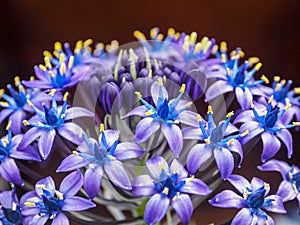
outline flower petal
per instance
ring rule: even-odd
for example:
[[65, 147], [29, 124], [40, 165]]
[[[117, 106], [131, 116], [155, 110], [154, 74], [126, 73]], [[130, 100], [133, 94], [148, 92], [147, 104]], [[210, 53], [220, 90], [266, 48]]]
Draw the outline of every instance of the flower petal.
[[296, 193], [292, 185], [289, 181], [283, 180], [280, 184], [276, 194], [277, 195], [281, 197], [283, 201], [284, 202], [295, 199], [297, 194]]
[[240, 175], [233, 174], [231, 175], [226, 179], [242, 194], [244, 194], [244, 193], [247, 189], [251, 189], [251, 185], [247, 179]]
[[20, 172], [13, 158], [7, 158], [1, 163], [0, 168], [0, 173], [3, 178], [7, 181], [13, 183], [13, 184], [22, 185], [23, 183], [20, 173]]
[[246, 131], [247, 130], [249, 130], [249, 134], [248, 134], [240, 139], [241, 144], [243, 145], [245, 144], [252, 139], [263, 132], [264, 131], [264, 127], [263, 129], [258, 122], [254, 121], [247, 121], [249, 122], [245, 122], [240, 128], [240, 133], [242, 133]]
[[158, 82], [154, 82], [151, 86], [151, 96], [157, 108], [166, 98], [168, 101], [168, 93], [166, 89], [165, 88], [165, 87], [159, 85]]
[[83, 184], [83, 177], [80, 171], [78, 169], [67, 176], [63, 179], [60, 185], [59, 191], [62, 193], [63, 193], [64, 197], [72, 196], [76, 194], [79, 191]]
[[253, 223], [251, 223], [252, 219], [252, 216], [250, 211], [251, 210], [247, 208], [243, 208], [243, 209], [239, 211], [232, 221], [231, 224], [232, 225], [239, 225], [243, 224], [244, 225], [249, 225]]
[[17, 134], [21, 133], [21, 130], [23, 125], [23, 121], [26, 117], [26, 113], [22, 110], [18, 110], [16, 111], [10, 115], [9, 120], [10, 121], [12, 121], [12, 124], [11, 129], [13, 134]]
[[44, 225], [47, 221], [49, 219], [49, 215], [47, 215], [39, 216], [38, 214], [36, 215], [35, 215], [31, 221], [30, 220], [29, 225]]
[[208, 146], [210, 145], [202, 144], [196, 144], [190, 151], [187, 157], [187, 167], [190, 174], [195, 174], [198, 170], [212, 155], [212, 147]]
[[188, 172], [186, 171], [184, 167], [177, 159], [173, 159], [172, 163], [170, 165], [170, 172], [174, 174], [175, 172], [178, 176], [178, 180], [181, 180], [187, 177], [188, 176]]
[[227, 177], [231, 175], [234, 167], [234, 161], [233, 157], [231, 153], [228, 149], [224, 148], [215, 148], [214, 150], [214, 154], [215, 160], [221, 175], [222, 179], [226, 179]]
[[102, 143], [102, 136], [104, 133], [105, 137], [106, 143], [108, 148], [112, 147], [114, 143], [118, 140], [120, 135], [120, 131], [116, 130], [104, 130], [104, 131], [100, 133], [98, 140], [99, 143]]
[[185, 127], [187, 128], [183, 128], [182, 131], [183, 139], [194, 140], [204, 140], [203, 134], [202, 133], [200, 129], [195, 127]]
[[38, 181], [35, 186], [35, 192], [41, 197], [43, 194], [43, 188], [40, 188], [40, 186], [45, 186], [45, 189], [50, 192], [51, 195], [53, 196], [55, 193], [56, 187], [55, 189], [55, 184], [53, 180], [50, 176], [47, 177]]
[[154, 186], [153, 180], [151, 179], [149, 175], [141, 175], [137, 177], [136, 177], [133, 184], [132, 189], [132, 191], [133, 195], [138, 196], [151, 196], [157, 192], [156, 188]]
[[141, 106], [136, 107], [130, 111], [125, 115], [122, 117], [121, 118], [121, 119], [125, 119], [131, 116], [136, 116], [145, 117], [145, 115], [148, 110], [146, 106], [143, 105]]
[[247, 111], [242, 111], [238, 114], [233, 123], [233, 124], [242, 123], [248, 122], [250, 121], [254, 121], [255, 119], [254, 114], [252, 110], [245, 110]]
[[179, 217], [183, 224], [187, 225], [189, 222], [193, 212], [193, 205], [189, 195], [185, 194], [181, 194], [178, 196], [174, 197], [172, 201], [171, 202], [173, 208]]
[[160, 175], [163, 169], [167, 174], [169, 172], [169, 168], [168, 164], [163, 157], [159, 156], [155, 156], [155, 157], [148, 159], [146, 162], [147, 167], [150, 172], [152, 176], [155, 180], [160, 180]]
[[240, 105], [242, 110], [246, 110], [250, 108], [250, 100], [254, 99], [253, 98], [253, 97], [250, 91], [245, 90], [245, 91], [241, 88], [240, 87], [236, 87], [235, 90], [236, 98]]
[[242, 197], [238, 195], [234, 192], [230, 190], [225, 190], [220, 193], [216, 195], [213, 199], [209, 200], [209, 203], [214, 206], [218, 207], [227, 208], [235, 208], [239, 209], [242, 208], [247, 207], [247, 205]]
[[[252, 192], [253, 190], [254, 192], [258, 189], [264, 186], [265, 182], [259, 178], [255, 177], [253, 177], [251, 181]], [[267, 195], [270, 189], [270, 187], [266, 187], [265, 189], [266, 189], [265, 197]]]
[[156, 194], [152, 196], [146, 205], [144, 214], [144, 218], [145, 222], [149, 225], [153, 225], [158, 222], [163, 218], [167, 211], [169, 206], [170, 202], [169, 198], [162, 194]]
[[183, 180], [187, 182], [180, 188], [180, 192], [188, 193], [191, 194], [202, 195], [206, 195], [210, 194], [212, 190], [201, 180], [197, 178], [195, 178], [189, 177], [191, 178], [183, 179]]
[[144, 142], [150, 138], [160, 127], [160, 126], [159, 122], [150, 117], [148, 117], [143, 119], [137, 124], [134, 139], [138, 144]]
[[103, 174], [103, 170], [102, 166], [98, 166], [94, 168], [88, 168], [85, 173], [84, 178], [84, 189], [88, 195], [90, 199], [93, 199], [98, 193], [99, 192]]
[[83, 140], [81, 136], [83, 135], [81, 134], [82, 128], [76, 124], [71, 122], [67, 123], [65, 123], [58, 127], [57, 130], [60, 135], [64, 138], [71, 142], [76, 144], [80, 144]]
[[265, 206], [262, 207], [268, 211], [272, 212], [279, 213], [283, 214], [287, 212], [284, 207], [283, 202], [281, 197], [276, 195], [271, 195], [267, 197], [266, 196], [265, 201], [272, 200], [272, 201], [269, 205]]
[[75, 196], [71, 196], [73, 197], [69, 197], [64, 200], [64, 204], [62, 206], [62, 210], [67, 211], [72, 211], [72, 212], [76, 211], [80, 211], [95, 207], [96, 205], [94, 203], [87, 199], [85, 199], [81, 197]]
[[73, 119], [81, 117], [93, 117], [94, 115], [94, 113], [90, 111], [85, 108], [79, 107], [74, 107], [67, 109], [65, 113], [65, 118], [63, 119], [68, 120]]
[[163, 133], [169, 145], [169, 146], [175, 157], [179, 157], [179, 155], [182, 149], [183, 145], [183, 139], [181, 131], [179, 127], [175, 124], [168, 124], [162, 123], [161, 130]]
[[116, 160], [113, 160], [109, 162], [104, 164], [104, 169], [110, 181], [114, 184], [119, 187], [127, 190], [131, 190], [132, 188], [130, 180], [127, 174], [123, 165], [120, 161]]
[[67, 216], [66, 216], [61, 212], [59, 213], [58, 213], [52, 221], [51, 225], [68, 225], [70, 224]]
[[38, 148], [41, 155], [44, 160], [48, 157], [52, 149], [53, 144], [56, 133], [55, 129], [50, 129], [52, 130], [43, 130], [41, 133], [41, 135], [38, 141]]
[[68, 156], [67, 156], [61, 163], [56, 171], [57, 172], [66, 172], [78, 169], [86, 166], [92, 162], [92, 159], [89, 160], [77, 154], [72, 154]]
[[284, 129], [280, 129], [277, 133], [276, 131], [276, 136], [278, 136], [286, 146], [288, 153], [288, 158], [292, 158], [291, 157], [293, 153], [293, 139], [291, 134], [287, 129], [283, 128]]
[[20, 143], [18, 147], [18, 149], [22, 149], [26, 147], [36, 140], [38, 138], [39, 138], [43, 131], [44, 130], [34, 127], [33, 127], [29, 129], [24, 135], [21, 142]]
[[269, 159], [273, 157], [278, 151], [280, 149], [281, 145], [280, 141], [276, 138], [274, 134], [269, 133], [269, 132], [266, 131], [262, 133], [261, 136], [263, 144], [263, 148], [261, 158], [262, 162], [264, 162]]
[[10, 114], [14, 112], [14, 110], [10, 109], [3, 109], [2, 111], [1, 109], [0, 116], [0, 123], [2, 123], [4, 119], [8, 117]]
[[197, 117], [197, 113], [196, 113], [192, 111], [186, 110], [182, 112], [174, 119], [178, 119], [180, 122], [189, 126], [195, 127], [199, 127], [199, 125]]
[[134, 143], [128, 142], [123, 142], [119, 144], [118, 144], [113, 155], [115, 157], [119, 160], [121, 161], [129, 159], [137, 158], [141, 156], [144, 152], [144, 150], [141, 146]]
[[262, 171], [276, 171], [281, 173], [283, 179], [286, 179], [286, 175], [287, 175], [291, 168], [290, 168], [289, 164], [284, 161], [276, 160], [277, 159], [272, 159], [268, 161], [267, 162], [260, 166], [258, 166], [258, 169]]
[[206, 100], [207, 102], [215, 98], [228, 92], [230, 92], [234, 90], [233, 86], [231, 86], [227, 81], [221, 80], [219, 80], [215, 82], [210, 86], [208, 87], [205, 93]]
[[231, 152], [235, 152], [235, 153], [239, 154], [240, 158], [238, 165], [240, 168], [241, 163], [243, 159], [243, 150], [241, 145], [239, 141], [235, 140], [233, 140], [233, 141], [228, 147], [228, 148]]

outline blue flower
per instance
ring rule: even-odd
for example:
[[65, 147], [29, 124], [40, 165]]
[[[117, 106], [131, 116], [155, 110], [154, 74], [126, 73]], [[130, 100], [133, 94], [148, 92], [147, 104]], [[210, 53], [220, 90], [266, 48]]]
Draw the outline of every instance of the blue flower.
[[240, 143], [237, 139], [247, 135], [248, 131], [243, 132], [242, 134], [230, 135], [231, 134], [238, 131], [238, 129], [230, 123], [230, 118], [234, 115], [233, 112], [227, 114], [227, 119], [224, 121], [222, 121], [216, 126], [213, 119], [213, 114], [212, 107], [209, 105], [207, 115], [208, 113], [208, 120], [206, 123], [198, 114], [198, 122], [199, 126], [198, 128], [192, 127], [184, 128], [182, 131], [184, 139], [188, 139], [205, 141], [205, 143], [196, 144], [190, 151], [187, 157], [187, 166], [188, 170], [191, 174], [195, 174], [202, 165], [209, 159], [214, 155], [216, 162], [222, 178], [225, 179], [232, 173], [234, 166], [234, 159], [231, 152], [234, 152], [240, 155], [240, 159], [239, 166], [242, 161], [243, 157], [243, 152], [242, 147]]
[[102, 178], [105, 173], [110, 181], [115, 185], [126, 190], [131, 190], [131, 183], [126, 171], [121, 161], [136, 158], [140, 156], [144, 153], [144, 149], [134, 143], [126, 142], [118, 143], [119, 135], [119, 131], [113, 130], [104, 130], [104, 126], [103, 123], [100, 127], [100, 134], [98, 142], [93, 138], [89, 138], [83, 133], [84, 142], [78, 146], [78, 149], [62, 161], [57, 171], [58, 172], [72, 171], [73, 170], [88, 166], [88, 168], [85, 172], [84, 179], [84, 188], [86, 192], [91, 199], [97, 195], [100, 189]]
[[91, 118], [94, 114], [86, 109], [79, 107], [74, 107], [67, 109], [67, 101], [68, 93], [65, 93], [63, 100], [63, 105], [60, 107], [58, 107], [54, 96], [55, 92], [55, 89], [52, 89], [49, 95], [52, 96], [52, 106], [50, 110], [46, 105], [43, 104], [44, 112], [35, 107], [31, 101], [27, 100], [28, 104], [32, 107], [36, 114], [36, 115], [29, 120], [30, 121], [24, 120], [23, 123], [26, 126], [31, 126], [31, 128], [25, 133], [21, 142], [18, 148], [22, 149], [29, 145], [37, 139], [38, 139], [38, 148], [41, 155], [43, 159], [47, 158], [51, 151], [55, 136], [57, 131], [62, 137], [73, 143], [77, 144], [81, 143], [82, 139], [80, 135], [82, 129], [76, 124], [72, 122], [66, 122], [75, 118], [86, 116]]
[[41, 161], [37, 152], [33, 147], [29, 146], [28, 146], [21, 151], [17, 150], [18, 145], [20, 142], [23, 136], [23, 134], [19, 134], [14, 136], [12, 136], [11, 127], [11, 122], [9, 122], [6, 128], [6, 129], [8, 133], [7, 135], [1, 138], [0, 145], [0, 175], [7, 181], [14, 184], [20, 185], [24, 184], [21, 177], [20, 172], [14, 159], [29, 160], [30, 160]]
[[269, 159], [273, 157], [279, 150], [281, 146], [280, 140], [285, 144], [287, 148], [288, 156], [290, 158], [293, 152], [293, 141], [291, 133], [287, 129], [295, 127], [300, 125], [300, 122], [294, 122], [291, 124], [285, 125], [281, 122], [281, 118], [289, 109], [291, 105], [290, 104], [286, 105], [282, 110], [278, 106], [272, 107], [272, 103], [273, 97], [271, 97], [268, 102], [267, 106], [257, 104], [257, 108], [250, 100], [250, 103], [252, 110], [247, 110], [240, 113], [235, 119], [234, 123], [244, 123], [240, 128], [241, 133], [242, 132], [249, 129], [249, 135], [240, 140], [243, 145], [256, 136], [260, 135], [262, 139], [263, 145], [261, 160], [264, 162]]
[[49, 219], [52, 220], [52, 224], [64, 224], [68, 225], [69, 221], [64, 212], [82, 211], [97, 206], [89, 200], [79, 197], [75, 196], [82, 186], [83, 182], [83, 178], [81, 173], [77, 170], [70, 174], [62, 180], [59, 190], [56, 190], [55, 185], [53, 180], [50, 176], [41, 180], [36, 183], [35, 187], [35, 191], [30, 192], [26, 193], [23, 197], [22, 213], [28, 217], [29, 225], [44, 225]]
[[147, 175], [141, 175], [136, 178], [133, 185], [133, 194], [137, 196], [152, 196], [147, 203], [144, 214], [144, 220], [149, 225], [157, 224], [165, 215], [169, 207], [170, 204], [178, 215], [183, 224], [187, 225], [189, 223], [193, 210], [193, 204], [188, 194], [207, 195], [212, 192], [209, 187], [204, 182], [197, 178], [189, 177], [187, 172], [181, 164], [175, 159], [174, 159], [169, 167], [166, 161], [161, 156], [157, 156], [146, 161], [146, 163], [151, 176]]
[[283, 202], [289, 201], [294, 199], [297, 198], [300, 207], [300, 204], [300, 170], [297, 166], [293, 165], [291, 166], [287, 163], [283, 161], [273, 159], [268, 161], [262, 165], [258, 167], [261, 171], [276, 171], [280, 173], [283, 179], [283, 180], [280, 184], [276, 194], [277, 195], [281, 196]]
[[27, 99], [31, 100], [35, 104], [40, 108], [42, 102], [49, 100], [49, 96], [44, 93], [32, 88], [25, 89], [21, 82], [19, 77], [15, 77], [15, 85], [19, 91], [16, 91], [10, 84], [6, 86], [10, 93], [10, 96], [4, 93], [3, 89], [0, 90], [0, 97], [6, 101], [0, 101], [0, 107], [4, 108], [0, 114], [0, 124], [6, 117], [10, 121], [14, 121], [13, 126], [11, 127], [13, 134], [17, 134], [21, 133], [22, 123], [23, 120], [26, 119], [28, 111], [29, 113], [33, 112], [32, 108], [27, 104]]
[[183, 140], [181, 130], [179, 126], [178, 127], [179, 122], [189, 125], [195, 126], [195, 121], [196, 115], [194, 112], [186, 110], [191, 106], [191, 102], [180, 100], [185, 92], [185, 85], [183, 84], [179, 92], [181, 92], [176, 99], [168, 100], [168, 93], [163, 86], [162, 78], [158, 78], [157, 82], [154, 82], [151, 87], [151, 96], [155, 105], [155, 107], [143, 99], [140, 93], [136, 92], [138, 98], [143, 105], [135, 108], [123, 117], [122, 119], [126, 118], [130, 116], [136, 116], [146, 117], [137, 124], [134, 139], [137, 143], [141, 143], [147, 140], [157, 131], [161, 128], [161, 130], [167, 141], [171, 150], [176, 157], [178, 157], [182, 149], [183, 145]]
[[210, 204], [217, 207], [228, 208], [234, 208], [241, 209], [238, 213], [234, 218], [231, 224], [234, 225], [240, 225], [263, 224], [274, 225], [274, 221], [264, 210], [272, 212], [284, 214], [286, 211], [283, 206], [283, 202], [280, 196], [274, 195], [267, 196], [271, 187], [269, 185], [258, 178], [254, 177], [251, 181], [251, 184], [243, 177], [239, 175], [231, 175], [227, 180], [240, 192], [241, 196], [230, 190], [225, 190], [215, 196], [213, 199], [209, 200]]
[[[253, 95], [260, 96], [265, 96], [269, 93], [270, 89], [260, 84], [266, 83], [269, 84], [269, 80], [263, 75], [260, 80], [255, 80], [253, 77], [256, 72], [260, 69], [262, 65], [256, 57], [251, 58], [243, 63], [244, 64], [239, 65], [239, 60], [244, 54], [241, 49], [237, 48], [236, 50], [232, 52], [230, 60], [228, 59], [226, 43], [222, 41], [220, 48], [221, 54], [216, 50], [213, 51], [217, 58], [221, 59], [223, 64], [223, 70], [218, 69], [218, 73], [208, 73], [208, 78], [217, 78], [218, 80], [211, 85], [207, 90], [205, 94], [206, 96], [206, 101], [209, 101], [219, 96], [229, 92], [235, 91], [236, 98], [240, 105], [243, 110], [251, 108], [250, 107], [249, 101], [253, 99]], [[249, 71], [247, 70], [255, 64], [254, 68]]]

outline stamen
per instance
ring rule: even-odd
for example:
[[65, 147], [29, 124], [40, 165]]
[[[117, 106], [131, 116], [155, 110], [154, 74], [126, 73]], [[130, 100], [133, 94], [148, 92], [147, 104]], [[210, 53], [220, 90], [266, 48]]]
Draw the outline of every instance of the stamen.
[[45, 189], [46, 184], [45, 186], [45, 184], [37, 184], [36, 187], [41, 189]]
[[56, 216], [56, 214], [52, 214], [49, 218], [50, 219], [54, 219]]
[[37, 126], [43, 127], [45, 125], [43, 123], [39, 121], [37, 124], [39, 125]]
[[248, 59], [248, 61], [251, 65], [255, 64], [259, 62], [259, 58], [257, 57], [252, 57]]
[[192, 182], [195, 177], [194, 175], [185, 179], [186, 183]]
[[195, 44], [197, 40], [197, 33], [196, 32], [192, 32], [190, 36], [190, 42], [192, 45], [196, 45]]
[[66, 66], [65, 63], [62, 63], [60, 67], [60, 73], [61, 75], [65, 74], [66, 70]]
[[254, 105], [252, 99], [248, 102], [250, 102], [250, 107], [253, 108], [254, 108]]
[[161, 192], [164, 193], [166, 195], [170, 194], [169, 193], [169, 188], [168, 187], [164, 187], [163, 191]]
[[65, 114], [61, 114], [61, 117], [62, 119], [65, 118]]
[[60, 199], [58, 200], [63, 200], [63, 194], [60, 192], [56, 190], [55, 191], [56, 196]]
[[172, 36], [176, 33], [175, 32], [174, 28], [169, 28], [167, 34], [168, 32], [168, 36]]
[[48, 94], [50, 96], [54, 96], [54, 95], [56, 91], [56, 89], [52, 89]]
[[28, 98], [26, 101], [28, 105], [32, 107], [33, 105], [33, 104]]
[[102, 133], [105, 129], [104, 124], [102, 122], [100, 125], [100, 133]]
[[4, 89], [0, 89], [0, 98], [2, 98], [2, 96], [5, 92]]
[[249, 134], [249, 130], [247, 130], [243, 132], [240, 136], [243, 137]]
[[218, 45], [214, 45], [212, 49], [212, 52], [211, 52], [214, 56], [215, 54], [218, 50]]
[[247, 200], [249, 195], [249, 192], [246, 190], [243, 194], [244, 201], [245, 200]]
[[300, 126], [300, 122], [292, 122], [292, 125], [295, 126]]
[[44, 65], [40, 64], [39, 67], [42, 71], [47, 71], [47, 69]]
[[281, 85], [280, 83], [277, 83], [275, 87], [275, 91], [278, 91], [280, 89]]
[[280, 77], [278, 76], [274, 76], [274, 78], [273, 78], [275, 82], [279, 82], [280, 81]]
[[229, 146], [233, 143], [235, 139], [233, 139], [235, 138], [231, 139], [227, 142], [227, 146]]
[[220, 51], [222, 52], [226, 52], [227, 50], [227, 43], [223, 41], [222, 41], [220, 45]]
[[54, 47], [55, 51], [59, 51], [62, 50], [62, 44], [59, 42], [55, 42]]
[[203, 52], [206, 53], [211, 45], [212, 44], [211, 41], [207, 41], [204, 45], [203, 48]]
[[146, 40], [146, 38], [144, 34], [138, 30], [136, 30], [135, 32], [134, 30], [133, 36], [139, 40]]
[[[295, 94], [300, 94], [300, 87], [296, 87], [298, 88], [294, 88]], [[0, 93], [0, 95], [1, 95], [1, 94]]]
[[226, 61], [226, 55], [225, 54], [221, 54], [221, 61], [222, 63], [226, 63], [227, 59]]
[[226, 118], [228, 118], [234, 116], [234, 112], [233, 111], [229, 112], [226, 116]]
[[270, 187], [269, 183], [264, 183], [264, 189], [266, 189]]
[[141, 99], [142, 97], [141, 93], [137, 91], [135, 93], [138, 99]]
[[213, 107], [209, 105], [208, 108], [207, 114], [213, 114], [212, 108]]
[[151, 109], [149, 110], [145, 113], [146, 116], [150, 116], [154, 114], [154, 113]]
[[114, 156], [110, 155], [106, 156], [111, 160], [116, 160], [116, 158]]
[[52, 68], [52, 66], [49, 58], [47, 56], [45, 57], [44, 58], [45, 66], [50, 69]]
[[54, 57], [52, 55], [49, 51], [45, 50], [44, 49], [43, 54], [44, 56], [50, 58], [50, 59]]
[[28, 121], [27, 120], [23, 120], [24, 127], [25, 126], [29, 126], [30, 125]]
[[73, 67], [74, 63], [74, 56], [70, 56], [68, 63], [68, 69], [71, 69]]
[[1, 141], [6, 144], [9, 144], [9, 141], [6, 139], [2, 139]]
[[283, 86], [286, 84], [286, 80], [282, 80], [281, 83], [282, 87]]
[[76, 155], [80, 154], [76, 151], [72, 151], [72, 154]]
[[273, 94], [269, 99], [268, 102], [268, 104], [271, 104], [274, 98]]
[[59, 63], [62, 64], [64, 63], [65, 59], [65, 57], [63, 53], [62, 52], [59, 56]]
[[14, 202], [12, 202], [12, 210], [15, 211], [17, 210], [17, 204]]
[[264, 75], [261, 76], [261, 80], [262, 80], [267, 84], [269, 84], [269, 82], [268, 78]]
[[66, 92], [63, 97], [63, 101], [66, 101], [69, 94], [70, 93]]
[[159, 86], [163, 86], [163, 81], [161, 77], [159, 77], [157, 81], [159, 85]]
[[28, 207], [34, 207], [35, 205], [35, 203], [33, 202], [25, 202], [24, 205]]
[[183, 83], [179, 91], [180, 93], [184, 93], [186, 88], [186, 85], [184, 84]]
[[260, 62], [256, 64], [254, 68], [257, 72], [262, 66], [262, 63]]
[[14, 78], [15, 86], [19, 86], [20, 82], [20, 78], [21, 77], [17, 76]]
[[83, 47], [87, 47], [91, 45], [93, 42], [93, 40], [92, 39], [88, 39], [83, 42]]
[[198, 122], [201, 122], [201, 117], [198, 113], [197, 118]]
[[7, 102], [1, 101], [0, 103], [2, 107], [8, 107], [9, 105], [9, 103]]
[[210, 143], [210, 138], [205, 139], [203, 140], [207, 143], [205, 144], [210, 144], [211, 142]]
[[6, 127], [6, 130], [9, 130], [11, 126], [11, 123], [13, 122], [9, 121]]
[[199, 42], [195, 45], [194, 54], [197, 54], [199, 51], [200, 53], [200, 51], [202, 48], [201, 42], [200, 44]]
[[290, 172], [288, 172], [288, 176], [291, 180], [293, 178], [293, 174]]

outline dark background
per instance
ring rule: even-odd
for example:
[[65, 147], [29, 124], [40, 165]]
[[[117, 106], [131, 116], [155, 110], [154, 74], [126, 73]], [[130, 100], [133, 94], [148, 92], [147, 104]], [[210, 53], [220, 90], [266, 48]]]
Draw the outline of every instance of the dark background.
[[[160, 27], [163, 33], [167, 33], [167, 28], [172, 27], [177, 31], [183, 31], [189, 33], [197, 30], [199, 39], [203, 36], [214, 37], [219, 44], [223, 39], [227, 41], [230, 50], [240, 46], [245, 52], [247, 57], [258, 56], [264, 64], [260, 72], [271, 78], [276, 74], [286, 78], [294, 80], [294, 86], [300, 86], [300, 68], [299, 64], [300, 46], [300, 8], [299, 1], [276, 0], [262, 1], [240, 1], [236, 0], [226, 1], [217, 0], [205, 1], [119, 1], [101, 1], [91, 0], [79, 1], [63, 0], [59, 1], [29, 0], [2, 0], [0, 4], [0, 65], [1, 89], [8, 83], [12, 83], [14, 75], [19, 75], [26, 80], [33, 72], [33, 66], [43, 62], [42, 50], [52, 50], [55, 41], [68, 42], [73, 46], [77, 40], [91, 38], [95, 41], [101, 41], [109, 44], [111, 40], [116, 39], [122, 44], [134, 41], [132, 33], [136, 29], [149, 33], [150, 28], [156, 26]], [[213, 208], [205, 204], [193, 212], [198, 225], [207, 224], [212, 222], [217, 223], [233, 216], [236, 211]], [[245, 158], [241, 169], [235, 173], [243, 173], [248, 178], [255, 176], [263, 177], [269, 182], [274, 179], [274, 184], [277, 185], [279, 176], [266, 173], [260, 175], [256, 168], [260, 163], [260, 146]], [[294, 157], [289, 163], [295, 162], [300, 167], [299, 158], [299, 134], [295, 134]], [[278, 156], [284, 158], [286, 153], [284, 148]], [[294, 203], [287, 206], [298, 205]]]

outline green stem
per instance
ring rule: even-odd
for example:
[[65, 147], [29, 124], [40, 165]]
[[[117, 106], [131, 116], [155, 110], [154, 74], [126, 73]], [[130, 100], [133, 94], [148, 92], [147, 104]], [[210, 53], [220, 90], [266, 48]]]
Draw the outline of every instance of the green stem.
[[172, 221], [171, 208], [169, 208], [167, 212], [167, 216], [166, 214], [167, 218], [167, 225], [172, 225]]

